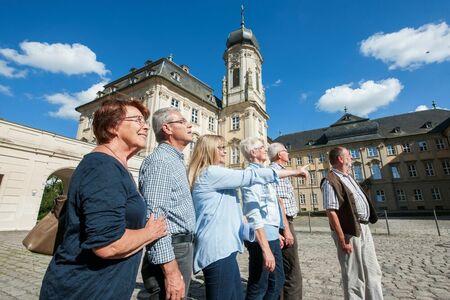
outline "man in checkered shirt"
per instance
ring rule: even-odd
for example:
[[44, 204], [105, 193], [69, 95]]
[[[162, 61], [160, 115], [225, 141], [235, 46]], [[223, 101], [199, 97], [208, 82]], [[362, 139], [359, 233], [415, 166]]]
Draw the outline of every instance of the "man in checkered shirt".
[[[293, 224], [294, 219], [297, 215], [299, 210], [297, 201], [294, 196], [292, 185], [288, 177], [279, 180], [279, 184], [272, 184], [276, 189], [277, 195], [280, 199], [280, 206], [283, 212], [283, 218], [285, 227], [283, 231], [284, 242], [284, 246], [282, 250], [283, 260], [283, 264], [285, 275], [285, 284], [281, 295], [281, 299], [302, 299], [302, 278], [301, 269], [299, 264], [298, 247], [297, 240]], [[279, 143], [272, 143], [268, 149], [268, 155], [271, 162], [271, 167], [277, 170], [286, 168], [283, 166], [289, 162], [289, 153], [283, 144]], [[306, 168], [304, 172], [305, 176], [307, 173]]]
[[143, 260], [141, 273], [144, 281], [144, 285], [150, 294], [150, 299], [183, 299], [188, 293], [193, 261], [193, 234], [195, 227], [195, 212], [192, 200], [186, 172], [186, 168], [182, 151], [192, 140], [192, 125], [182, 115], [178, 109], [171, 107], [159, 109], [155, 112], [152, 119], [152, 125], [158, 145], [153, 152], [142, 163], [139, 176], [139, 188], [147, 204], [147, 218], [152, 214], [166, 216], [167, 224], [170, 234], [149, 245]]

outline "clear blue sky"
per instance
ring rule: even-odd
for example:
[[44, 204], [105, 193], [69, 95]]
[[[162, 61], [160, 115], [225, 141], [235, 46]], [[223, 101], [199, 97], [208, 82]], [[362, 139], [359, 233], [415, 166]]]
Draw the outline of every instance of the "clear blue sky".
[[[266, 88], [267, 110], [270, 116], [268, 134], [273, 138], [283, 134], [327, 126], [333, 123], [342, 115], [345, 105], [350, 113], [375, 118], [429, 108], [433, 99], [439, 107], [450, 109], [450, 0], [408, 0], [362, 1], [358, 0], [312, 1], [295, 0], [277, 1], [262, 0], [257, 1], [245, 1], [245, 26], [253, 30], [259, 42], [264, 60], [262, 72], [263, 83]], [[240, 26], [240, 1], [52, 1], [32, 1], [0, 0], [0, 118], [75, 138], [77, 126], [77, 115], [73, 113], [73, 107], [88, 101], [100, 84], [121, 77], [132, 67], [141, 67], [147, 59], [155, 60], [173, 54], [175, 63], [189, 65], [192, 74], [214, 88], [216, 96], [221, 97], [221, 82], [225, 70], [222, 58], [228, 34]]]

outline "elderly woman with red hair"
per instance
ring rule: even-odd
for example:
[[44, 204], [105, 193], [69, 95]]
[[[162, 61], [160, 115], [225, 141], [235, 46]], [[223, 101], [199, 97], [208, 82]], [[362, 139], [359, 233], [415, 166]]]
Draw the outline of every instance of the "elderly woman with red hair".
[[148, 109], [138, 101], [113, 99], [105, 101], [94, 114], [93, 127], [99, 146], [84, 157], [74, 172], [69, 186], [65, 224], [64, 237], [48, 267], [41, 288], [40, 299], [129, 299], [132, 294], [143, 248], [150, 243], [166, 235], [166, 224], [163, 218], [156, 219], [152, 216], [146, 221], [146, 209], [145, 204], [127, 167], [128, 160], [146, 145], [149, 127], [146, 121], [149, 116]]

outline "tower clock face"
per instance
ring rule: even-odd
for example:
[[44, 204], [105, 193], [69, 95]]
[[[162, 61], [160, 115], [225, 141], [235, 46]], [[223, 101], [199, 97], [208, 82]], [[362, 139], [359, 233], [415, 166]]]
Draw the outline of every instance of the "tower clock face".
[[240, 57], [239, 53], [235, 52], [237, 53], [231, 53], [229, 57], [230, 61], [230, 64], [231, 68], [239, 68], [240, 66]]

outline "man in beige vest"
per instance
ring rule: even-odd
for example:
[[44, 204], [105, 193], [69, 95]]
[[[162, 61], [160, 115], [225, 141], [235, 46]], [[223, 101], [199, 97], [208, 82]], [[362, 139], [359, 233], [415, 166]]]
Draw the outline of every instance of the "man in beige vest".
[[321, 187], [326, 211], [332, 231], [332, 236], [336, 245], [338, 258], [341, 266], [344, 295], [344, 299], [383, 299], [381, 281], [381, 270], [376, 256], [375, 249], [370, 229], [368, 224], [377, 222], [376, 212], [368, 196], [354, 179], [350, 176], [352, 164], [352, 158], [347, 148], [337, 147], [330, 151], [329, 160], [332, 167], [326, 178], [322, 180]]

